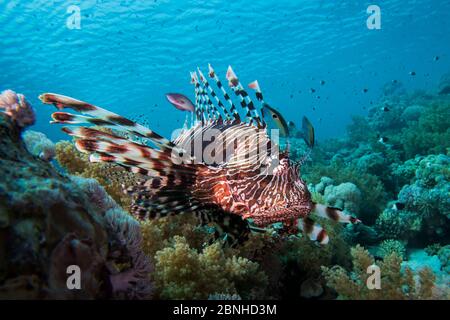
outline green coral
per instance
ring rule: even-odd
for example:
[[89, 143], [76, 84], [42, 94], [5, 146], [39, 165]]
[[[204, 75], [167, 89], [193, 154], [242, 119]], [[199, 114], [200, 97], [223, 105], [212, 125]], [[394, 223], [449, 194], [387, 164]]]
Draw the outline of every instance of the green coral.
[[94, 178], [101, 184], [112, 198], [123, 207], [125, 208], [129, 206], [131, 202], [131, 198], [123, 193], [123, 185], [128, 186], [134, 184], [136, 180], [136, 178], [133, 174], [123, 170], [117, 166], [105, 163], [91, 163], [89, 160], [89, 156], [80, 152], [75, 148], [74, 144], [68, 141], [61, 141], [56, 144], [56, 159], [60, 166], [65, 169], [68, 173], [88, 178]]
[[446, 149], [450, 146], [450, 102], [443, 102], [441, 103], [434, 103], [427, 106], [426, 111], [421, 114], [417, 122], [411, 122], [409, 126], [403, 129], [399, 135], [395, 137], [395, 141], [401, 142], [402, 147], [406, 158], [411, 158], [418, 154], [427, 155], [425, 154], [444, 153]]
[[379, 247], [378, 251], [378, 255], [383, 258], [384, 258], [394, 253], [403, 259], [407, 258], [406, 257], [406, 248], [404, 244], [400, 241], [392, 239], [388, 239], [383, 241], [382, 241]]
[[198, 225], [198, 221], [193, 215], [187, 214], [182, 214], [171, 216], [148, 220], [141, 222], [141, 228], [143, 236], [143, 248], [145, 253], [149, 256], [154, 256], [156, 252], [165, 248], [168, 247], [175, 236], [183, 236], [191, 248], [200, 249], [202, 248], [204, 244], [210, 242], [212, 239], [212, 234], [210, 233], [204, 228]]
[[423, 219], [421, 215], [417, 213], [404, 210], [395, 210], [391, 208], [387, 208], [381, 213], [377, 219], [375, 224], [375, 228], [380, 236], [384, 239], [399, 239], [407, 241], [417, 236], [421, 230], [422, 226]]
[[[359, 245], [351, 249], [351, 254], [353, 261], [353, 268], [351, 272], [347, 272], [344, 268], [337, 266], [332, 268], [322, 267], [328, 286], [334, 289], [338, 295], [338, 299], [373, 300], [399, 300], [422, 299], [430, 299], [435, 298], [433, 291], [436, 277], [429, 268], [425, 268], [419, 271], [416, 276], [409, 268], [401, 269], [402, 258], [398, 256], [395, 252], [385, 257], [383, 261], [375, 261], [368, 251]], [[381, 285], [381, 289], [369, 289], [366, 282], [371, 274], [367, 272], [369, 266], [375, 265], [380, 267]], [[418, 280], [414, 280], [417, 276]]]
[[245, 299], [261, 297], [267, 282], [267, 277], [259, 268], [258, 264], [242, 257], [227, 257], [218, 242], [206, 247], [200, 252], [190, 247], [184, 237], [175, 236], [171, 245], [157, 252], [155, 256], [156, 263], [154, 275], [160, 298], [165, 299], [205, 299], [218, 292], [225, 294], [237, 294]]

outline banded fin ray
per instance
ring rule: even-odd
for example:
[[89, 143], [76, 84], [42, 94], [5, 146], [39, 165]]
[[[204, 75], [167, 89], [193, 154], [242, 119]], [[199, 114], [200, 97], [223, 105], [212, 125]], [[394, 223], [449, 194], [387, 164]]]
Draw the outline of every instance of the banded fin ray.
[[[73, 98], [61, 95], [50, 93], [46, 93], [39, 96], [39, 99], [45, 104], [53, 104], [59, 109], [69, 108], [81, 113], [106, 122], [107, 123], [112, 123], [120, 128], [122, 128], [131, 133], [140, 137], [147, 138], [157, 145], [158, 147], [171, 149], [176, 146], [172, 142], [156, 133], [150, 129], [143, 126], [133, 121], [102, 108], [93, 105], [83, 101], [77, 100]], [[62, 119], [59, 123], [65, 123]]]

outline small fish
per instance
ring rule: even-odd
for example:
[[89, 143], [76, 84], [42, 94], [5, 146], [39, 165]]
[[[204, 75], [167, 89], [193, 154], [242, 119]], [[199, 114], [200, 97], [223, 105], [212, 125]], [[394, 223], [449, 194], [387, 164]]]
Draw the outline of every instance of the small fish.
[[320, 83], [321, 85], [325, 85], [325, 81], [323, 80], [321, 80]]
[[438, 61], [439, 60], [439, 56], [435, 56], [434, 59], [434, 61]]
[[314, 147], [315, 139], [314, 127], [313, 126], [306, 116], [304, 116], [302, 122], [302, 132], [303, 138], [308, 147], [312, 148]]
[[383, 143], [381, 144], [386, 144], [389, 140], [387, 137], [381, 136], [380, 136], [378, 140], [378, 142]]
[[317, 91], [313, 88], [310, 89], [311, 93], [315, 93]]
[[400, 202], [395, 202], [392, 207], [392, 209], [396, 211], [401, 210], [403, 210], [405, 208], [405, 204]]
[[364, 93], [367, 93], [368, 91], [367, 87], [366, 89], [365, 87], [363, 90]]
[[167, 93], [166, 96], [167, 100], [176, 108], [179, 110], [184, 111], [194, 112], [195, 107], [194, 106], [190, 99], [183, 95], [178, 93]]
[[304, 116], [302, 120], [302, 130], [298, 131], [297, 127], [293, 121], [288, 121], [288, 123], [289, 133], [291, 137], [302, 138], [308, 146], [308, 147], [313, 148], [314, 146], [315, 141], [315, 137], [314, 128], [308, 118]]
[[411, 71], [409, 74], [412, 76], [415, 76], [416, 74], [416, 72], [415, 71]]
[[261, 111], [262, 114], [264, 119], [268, 122], [273, 122], [280, 131], [280, 136], [285, 137], [289, 136], [289, 130], [287, 122], [279, 112], [265, 103], [262, 108]]
[[385, 112], [389, 112], [390, 110], [387, 106], [383, 106], [381, 109], [381, 111]]
[[444, 87], [440, 90], [439, 95], [443, 95], [450, 94], [450, 85], [448, 85]]

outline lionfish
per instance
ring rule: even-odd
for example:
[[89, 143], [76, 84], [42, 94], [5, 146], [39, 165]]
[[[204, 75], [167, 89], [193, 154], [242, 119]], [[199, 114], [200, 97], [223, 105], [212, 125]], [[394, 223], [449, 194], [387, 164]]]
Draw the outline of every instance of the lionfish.
[[[250, 232], [263, 230], [273, 224], [281, 225], [281, 233], [289, 235], [301, 232], [321, 244], [328, 244], [329, 238], [325, 230], [310, 218], [311, 214], [344, 223], [356, 223], [360, 221], [338, 209], [312, 202], [310, 193], [300, 174], [301, 163], [296, 163], [289, 158], [289, 151], [274, 152], [278, 146], [277, 141], [269, 136], [267, 116], [277, 122], [287, 135], [287, 125], [280, 113], [266, 103], [257, 80], [248, 85], [253, 90], [261, 109], [257, 107], [230, 66], [225, 75], [231, 90], [236, 97], [232, 99], [212, 67], [208, 64], [210, 77], [221, 92], [221, 99], [199, 68], [191, 74], [191, 81], [195, 88], [195, 101], [193, 110], [189, 110], [195, 118], [189, 129], [182, 131], [178, 137], [171, 141], [144, 126], [112, 112], [85, 102], [61, 95], [49, 93], [42, 94], [39, 98], [44, 104], [52, 104], [60, 110], [70, 108], [82, 114], [73, 114], [59, 111], [52, 114], [53, 123], [80, 125], [63, 127], [64, 132], [75, 138], [75, 146], [79, 151], [90, 154], [90, 161], [117, 164], [139, 176], [138, 183], [124, 190], [132, 197], [131, 213], [138, 219], [149, 219], [182, 213], [194, 213], [203, 225], [214, 225], [217, 238], [223, 236], [230, 245], [236, 245], [247, 239]], [[314, 141], [314, 129], [307, 120], [306, 141], [311, 151]], [[218, 162], [203, 161], [201, 156], [207, 149]], [[190, 104], [183, 95], [175, 93], [179, 109], [183, 109], [182, 103]], [[216, 133], [214, 139], [204, 139], [208, 132]], [[193, 146], [201, 149], [200, 156], [191, 150]], [[113, 130], [98, 130], [95, 126], [106, 127]], [[228, 156], [221, 160], [222, 155]]]

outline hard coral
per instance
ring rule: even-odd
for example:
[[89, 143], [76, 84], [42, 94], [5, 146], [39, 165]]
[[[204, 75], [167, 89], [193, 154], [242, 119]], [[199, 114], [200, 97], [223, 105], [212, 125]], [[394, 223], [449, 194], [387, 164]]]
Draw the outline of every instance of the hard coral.
[[[126, 288], [126, 298], [141, 298], [147, 296], [149, 284], [140, 280], [150, 271], [140, 247], [140, 230], [130, 226], [139, 226], [127, 213], [123, 212], [95, 180], [77, 177], [75, 182], [69, 177], [60, 173], [49, 163], [39, 160], [27, 151], [21, 139], [21, 129], [7, 116], [0, 113], [0, 133], [2, 140], [0, 147], [0, 167], [2, 171], [0, 186], [0, 297], [9, 299], [28, 298], [55, 299], [95, 299], [124, 297], [110, 288]], [[74, 264], [81, 268], [81, 281], [83, 290], [69, 290], [66, 285], [68, 276], [67, 268]], [[117, 281], [116, 274], [110, 266], [127, 263], [131, 266], [121, 266], [119, 275], [128, 272], [124, 282]], [[116, 285], [121, 283], [130, 284], [130, 279], [134, 282], [132, 288]]]
[[324, 193], [324, 198], [327, 203], [328, 204], [334, 207], [337, 207], [350, 212], [356, 214], [360, 212], [360, 208], [361, 200], [362, 196], [360, 191], [355, 184], [347, 182], [346, 183], [342, 183], [337, 186], [326, 186]]
[[35, 115], [33, 110], [31, 106], [22, 94], [17, 94], [11, 90], [4, 90], [0, 95], [0, 110], [3, 109], [3, 112], [9, 116], [15, 123], [18, 127], [23, 128], [31, 125], [35, 123]]
[[56, 155], [55, 144], [43, 133], [30, 130], [26, 130], [22, 136], [24, 142], [28, 151], [32, 154], [36, 156], [45, 161], [49, 161], [53, 159]]

